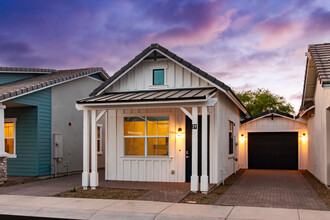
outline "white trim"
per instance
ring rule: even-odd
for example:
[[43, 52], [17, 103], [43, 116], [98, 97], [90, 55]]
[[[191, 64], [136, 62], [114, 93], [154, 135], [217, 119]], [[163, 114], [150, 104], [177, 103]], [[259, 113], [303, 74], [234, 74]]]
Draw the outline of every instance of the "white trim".
[[[285, 116], [275, 113], [270, 113], [265, 115], [254, 119], [242, 124], [243, 125], [247, 124], [254, 121], [264, 118], [272, 114], [275, 115], [279, 116], [280, 117], [284, 117], [282, 118], [288, 119], [293, 121], [297, 121], [297, 119], [293, 118], [292, 118]], [[298, 121], [305, 124], [307, 124], [307, 123], [303, 121]]]
[[8, 138], [4, 137], [4, 140], [9, 139], [13, 139], [14, 141], [14, 153], [12, 154], [5, 152], [7, 153], [7, 157], [10, 158], [17, 158], [16, 151], [16, 124], [17, 118], [5, 118], [4, 121], [4, 123], [13, 123], [14, 127], [13, 136], [12, 138]]
[[97, 122], [100, 120], [107, 111], [106, 110], [102, 110], [97, 116], [96, 121]]
[[[89, 76], [96, 73], [100, 73], [100, 72], [105, 75], [106, 75], [107, 79], [108, 77], [107, 75], [102, 72], [104, 71], [98, 71], [96, 72], [92, 72], [92, 73], [77, 77], [60, 82], [59, 83], [55, 83], [51, 85], [45, 86], [41, 88], [36, 89], [28, 92], [17, 95], [13, 97], [11, 97], [1, 100], [1, 102], [9, 101], [9, 100], [13, 99], [30, 94], [35, 92], [40, 91], [44, 89], [50, 88], [54, 86], [60, 85], [65, 83], [70, 82], [74, 80], [81, 79], [81, 78]], [[48, 81], [50, 81], [49, 79]], [[5, 92], [4, 94], [6, 94]]]
[[180, 107], [181, 111], [183, 111], [186, 116], [188, 116], [192, 121], [193, 118], [191, 113], [183, 107]]
[[301, 112], [303, 113], [299, 114], [299, 117], [303, 117], [307, 112], [315, 108], [315, 105], [312, 106], [307, 109]]
[[100, 80], [95, 78], [90, 75], [86, 77], [88, 77], [89, 78], [99, 82], [104, 83], [104, 81]]

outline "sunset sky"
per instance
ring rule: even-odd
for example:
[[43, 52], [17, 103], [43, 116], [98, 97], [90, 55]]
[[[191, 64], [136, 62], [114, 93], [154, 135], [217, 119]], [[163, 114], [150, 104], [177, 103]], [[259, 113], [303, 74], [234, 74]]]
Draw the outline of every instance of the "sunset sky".
[[261, 88], [266, 88], [277, 94], [284, 96], [298, 111], [302, 90], [306, 58], [305, 53], [309, 44], [330, 42], [330, 1], [288, 0], [284, 1], [276, 0], [199, 1], [156, 1], [146, 0], [142, 1], [76, 0], [65, 1], [25, 0], [0, 1], [0, 66], [60, 68], [78, 68], [96, 66], [102, 66], [111, 75], [151, 43], [159, 43], [205, 71], [213, 75], [237, 91]]

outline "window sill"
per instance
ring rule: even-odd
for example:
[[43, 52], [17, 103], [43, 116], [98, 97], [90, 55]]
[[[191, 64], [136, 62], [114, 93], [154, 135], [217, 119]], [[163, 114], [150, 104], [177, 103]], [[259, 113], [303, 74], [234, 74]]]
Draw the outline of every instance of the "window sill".
[[126, 159], [130, 159], [134, 160], [139, 159], [159, 159], [168, 160], [172, 160], [173, 158], [173, 156], [121, 156], [120, 158]]
[[17, 155], [15, 154], [9, 154], [8, 153], [7, 158], [17, 158]]
[[150, 85], [149, 88], [151, 89], [155, 89], [168, 88], [168, 85]]

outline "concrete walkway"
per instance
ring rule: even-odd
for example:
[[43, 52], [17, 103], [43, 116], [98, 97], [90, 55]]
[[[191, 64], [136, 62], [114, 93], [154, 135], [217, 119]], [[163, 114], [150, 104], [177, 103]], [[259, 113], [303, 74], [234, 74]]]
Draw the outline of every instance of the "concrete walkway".
[[242, 176], [235, 182], [215, 204], [220, 205], [247, 206], [265, 207], [284, 208], [308, 209], [319, 210], [328, 210], [328, 208], [312, 187], [306, 180], [299, 171], [289, 170], [246, 170]]
[[28, 216], [54, 218], [79, 219], [96, 219], [100, 220], [105, 219], [186, 219], [231, 219], [252, 220], [256, 219], [261, 220], [275, 220], [279, 219], [292, 220], [319, 220], [330, 219], [330, 212], [326, 211], [301, 210], [293, 209], [266, 208], [254, 207], [199, 205], [186, 204], [143, 201], [109, 200], [68, 198], [46, 197], [20, 196], [14, 195], [0, 195], [0, 216], [5, 215]]

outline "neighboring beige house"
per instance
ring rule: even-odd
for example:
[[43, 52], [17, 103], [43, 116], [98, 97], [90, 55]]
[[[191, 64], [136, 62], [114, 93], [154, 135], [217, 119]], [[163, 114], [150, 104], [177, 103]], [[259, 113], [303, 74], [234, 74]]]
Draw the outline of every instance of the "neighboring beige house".
[[326, 185], [330, 185], [330, 43], [325, 44], [319, 44], [309, 45], [308, 50], [306, 53], [307, 58], [305, 75], [305, 79], [301, 107], [299, 114], [299, 116], [307, 119], [308, 131], [309, 131], [308, 140], [309, 144], [308, 153], [308, 162], [307, 169], [317, 178]]
[[[158, 182], [191, 182], [191, 191], [208, 191], [209, 183], [217, 184], [233, 173], [238, 169], [237, 158], [238, 136], [241, 119], [251, 116], [228, 86], [158, 44], [152, 44], [144, 50], [94, 91], [90, 97], [77, 101], [77, 109], [84, 111], [84, 168], [82, 176], [82, 185], [86, 190], [89, 185], [92, 189], [98, 186], [98, 179], [96, 145], [96, 121], [104, 116], [106, 123], [105, 129], [105, 157], [105, 180], [149, 181]], [[89, 164], [91, 160], [91, 172], [89, 172]]]

